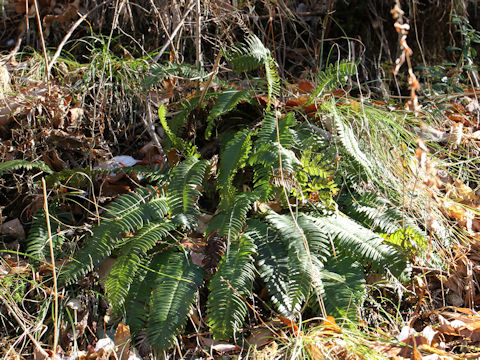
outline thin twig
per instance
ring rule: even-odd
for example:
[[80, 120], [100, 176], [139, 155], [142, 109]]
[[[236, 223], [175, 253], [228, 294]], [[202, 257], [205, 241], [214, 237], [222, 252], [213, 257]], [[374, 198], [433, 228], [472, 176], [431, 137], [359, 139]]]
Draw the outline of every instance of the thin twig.
[[41, 345], [36, 339], [30, 332], [27, 328], [24, 323], [25, 320], [21, 319], [19, 314], [21, 313], [20, 309], [13, 303], [17, 309], [12, 309], [12, 302], [7, 300], [0, 291], [0, 302], [7, 307], [9, 313], [13, 316], [24, 332], [30, 339], [35, 346], [38, 352], [46, 359], [50, 358], [49, 354], [43, 349]]
[[55, 353], [58, 342], [58, 292], [56, 272], [54, 252], [53, 249], [53, 245], [51, 228], [49, 212], [47, 195], [45, 178], [42, 178], [42, 182], [44, 201], [44, 208], [46, 219], [47, 230], [50, 250], [51, 264], [52, 265], [54, 300], [54, 315], [53, 320], [54, 326], [53, 349]]
[[219, 50], [210, 76], [206, 83], [204, 88], [199, 99], [198, 106], [199, 107], [200, 107], [212, 82], [213, 79], [216, 75], [218, 71], [220, 62], [222, 56], [222, 52], [223, 51]]
[[196, 5], [197, 9], [196, 16], [196, 27], [195, 36], [196, 58], [196, 64], [197, 68], [202, 66], [202, 62], [201, 41], [201, 5], [200, 0], [197, 0], [197, 4]]
[[196, 4], [196, 2], [192, 0], [190, 3], [188, 8], [185, 13], [183, 17], [170, 36], [169, 39], [154, 58], [153, 61], [155, 63], [158, 61], [165, 51], [166, 49], [171, 43], [181, 28], [182, 28], [187, 17]]
[[150, 101], [151, 101], [148, 97], [146, 100], [147, 114], [146, 118], [143, 115], [142, 119], [151, 138], [154, 144], [157, 148], [160, 154], [160, 155], [164, 155], [164, 151], [157, 133], [156, 133], [153, 119], [151, 106]]
[[39, 33], [44, 57], [45, 65], [47, 70], [45, 75], [48, 88], [48, 93], [50, 94], [49, 74], [50, 72], [48, 69], [48, 59], [45, 42], [43, 32], [38, 5], [37, 0], [34, 0], [35, 13], [37, 21]]
[[60, 54], [64, 46], [71, 36], [75, 30], [88, 16], [99, 8], [109, 3], [114, 0], [105, 0], [105, 1], [96, 6], [85, 14], [80, 17], [71, 27], [68, 32], [64, 37], [58, 47], [52, 59], [48, 65], [47, 67], [47, 71], [48, 75], [50, 73], [52, 68]]
[[175, 47], [173, 41], [168, 32], [164, 22], [162, 16], [158, 10], [153, 0], [150, 0], [153, 9], [157, 16], [166, 35], [168, 41], [170, 45], [173, 56], [173, 57], [177, 63], [178, 62], [178, 58]]
[[20, 34], [18, 35], [15, 46], [14, 47], [6, 57], [6, 58], [1, 61], [0, 64], [1, 65], [7, 64], [10, 60], [10, 59], [14, 58], [20, 48], [24, 34], [25, 34], [25, 30], [22, 30]]

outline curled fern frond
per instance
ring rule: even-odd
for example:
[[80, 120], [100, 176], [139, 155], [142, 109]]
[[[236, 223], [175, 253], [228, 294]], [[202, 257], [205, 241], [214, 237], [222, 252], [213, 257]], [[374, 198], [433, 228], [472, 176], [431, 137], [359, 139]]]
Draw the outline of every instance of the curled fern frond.
[[153, 286], [153, 290], [150, 303], [150, 312], [148, 320], [147, 335], [150, 342], [154, 347], [161, 351], [171, 345], [175, 337], [181, 330], [185, 324], [189, 313], [195, 299], [198, 287], [202, 285], [203, 281], [203, 270], [186, 258], [185, 253], [175, 252], [165, 252], [156, 256], [165, 258], [162, 265], [158, 268], [156, 277]]
[[241, 326], [246, 315], [248, 309], [245, 303], [250, 295], [254, 276], [254, 269], [252, 256], [255, 250], [253, 242], [246, 236], [241, 236], [238, 241], [232, 242], [229, 250], [224, 256], [216, 273], [210, 281], [210, 295], [207, 302], [208, 323], [211, 328], [214, 338], [221, 340], [227, 340], [231, 339]]
[[25, 160], [11, 160], [1, 163], [0, 164], [0, 176], [6, 173], [15, 171], [21, 169], [29, 170], [33, 169], [37, 169], [45, 172], [49, 174], [54, 173], [45, 163], [40, 161], [34, 162], [29, 161]]
[[194, 157], [190, 157], [178, 165], [172, 170], [170, 183], [167, 186], [168, 201], [170, 206], [172, 216], [174, 216], [174, 222], [188, 228], [192, 228], [196, 222], [196, 218], [199, 214], [199, 210], [197, 202], [202, 193], [197, 188], [201, 186], [208, 162], [205, 160], [199, 160]]

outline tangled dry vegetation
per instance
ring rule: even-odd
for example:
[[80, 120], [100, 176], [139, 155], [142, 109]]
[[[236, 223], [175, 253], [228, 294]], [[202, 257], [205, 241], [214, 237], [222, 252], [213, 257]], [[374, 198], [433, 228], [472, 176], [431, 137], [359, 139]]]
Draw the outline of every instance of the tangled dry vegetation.
[[[480, 286], [480, 216], [479, 169], [480, 115], [478, 73], [475, 63], [480, 39], [474, 1], [342, 1], [260, 1], [189, 0], [172, 2], [156, 0], [85, 2], [7, 0], [1, 3], [0, 84], [0, 352], [5, 359], [124, 359], [147, 358], [184, 359], [240, 358], [265, 359], [472, 359], [480, 357]], [[433, 39], [422, 26], [425, 22], [440, 24]]]

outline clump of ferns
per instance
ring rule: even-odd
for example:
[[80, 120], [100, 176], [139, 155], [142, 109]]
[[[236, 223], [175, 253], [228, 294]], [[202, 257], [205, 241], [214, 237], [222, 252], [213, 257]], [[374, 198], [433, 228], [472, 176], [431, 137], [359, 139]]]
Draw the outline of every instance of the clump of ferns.
[[[314, 207], [312, 211], [298, 211], [296, 216], [276, 212], [263, 205], [257, 213], [251, 210], [254, 203], [261, 205], [268, 201], [275, 201], [287, 208], [290, 195], [301, 190], [302, 176], [318, 177], [312, 183], [315, 188], [333, 186], [326, 170], [322, 173], [316, 166], [322, 161], [306, 151], [302, 164], [292, 149], [301, 144], [293, 114], [280, 117], [267, 112], [257, 133], [248, 129], [237, 131], [224, 146], [220, 156], [217, 184], [220, 200], [215, 216], [209, 224], [208, 233], [215, 231], [226, 239], [226, 249], [215, 274], [208, 282], [207, 321], [214, 338], [226, 340], [233, 338], [242, 326], [248, 310], [247, 303], [252, 295], [253, 280], [259, 275], [270, 294], [270, 300], [276, 312], [291, 318], [297, 317], [306, 302], [316, 304], [321, 297], [328, 312], [342, 316], [353, 315], [345, 309], [355, 309], [354, 304], [360, 301], [364, 282], [363, 265], [368, 264], [376, 271], [399, 277], [407, 267], [405, 258], [396, 248], [384, 242], [383, 238], [347, 217], [331, 213], [326, 215]], [[195, 228], [199, 213], [198, 198], [201, 194], [198, 189], [204, 181], [208, 163], [191, 156], [172, 169], [164, 191], [150, 187], [140, 188], [137, 192], [119, 197], [102, 216], [103, 221], [92, 229], [93, 235], [64, 268], [59, 279], [61, 283], [70, 283], [100, 264], [103, 259], [114, 252], [119, 256], [106, 281], [107, 297], [118, 316], [123, 314], [134, 333], [144, 329], [151, 344], [159, 349], [168, 348], [185, 325], [189, 312], [206, 277], [203, 269], [192, 262], [189, 252], [180, 244], [178, 232], [184, 232]], [[235, 175], [244, 167], [253, 168], [253, 191], [243, 193], [234, 182]], [[286, 178], [290, 179], [292, 186], [287, 186]]]
[[[190, 310], [198, 295], [198, 290], [207, 280], [208, 290], [206, 305], [207, 323], [214, 338], [225, 340], [235, 338], [245, 319], [252, 293], [254, 279], [260, 278], [268, 291], [273, 310], [291, 319], [298, 317], [305, 305], [317, 314], [354, 317], [365, 292], [365, 266], [386, 276], [401, 277], [408, 273], [408, 264], [402, 252], [368, 227], [336, 211], [335, 195], [339, 189], [334, 180], [334, 163], [331, 156], [337, 156], [338, 149], [363, 166], [368, 165], [368, 159], [353, 153], [358, 147], [342, 122], [336, 126], [345, 133], [342, 147], [333, 147], [324, 135], [296, 122], [294, 113], [282, 114], [274, 111], [269, 104], [260, 125], [239, 130], [230, 129], [223, 137], [215, 186], [219, 199], [214, 216], [208, 225], [207, 233], [215, 232], [225, 239], [225, 249], [215, 274], [208, 279], [203, 268], [193, 263], [190, 253], [179, 240], [196, 228], [200, 209], [198, 200], [207, 175], [208, 161], [200, 160], [194, 144], [181, 139], [167, 123], [164, 108], [159, 109], [160, 120], [172, 145], [182, 148], [186, 159], [173, 168], [157, 188], [149, 186], [139, 188], [136, 192], [121, 196], [106, 208], [101, 223], [92, 227], [92, 234], [70, 262], [62, 269], [59, 280], [62, 285], [72, 283], [99, 265], [108, 256], [115, 254], [118, 258], [107, 278], [105, 286], [108, 299], [117, 315], [125, 318], [134, 334], [144, 329], [150, 343], [159, 350], [170, 347], [186, 323]], [[254, 60], [274, 72], [269, 52], [254, 39], [236, 52], [240, 63]], [[228, 93], [221, 102], [218, 96], [211, 112], [222, 113], [234, 107], [238, 93]], [[251, 173], [251, 191], [244, 191], [244, 183], [238, 181], [241, 172]], [[272, 102], [278, 88], [275, 76], [266, 77]]]

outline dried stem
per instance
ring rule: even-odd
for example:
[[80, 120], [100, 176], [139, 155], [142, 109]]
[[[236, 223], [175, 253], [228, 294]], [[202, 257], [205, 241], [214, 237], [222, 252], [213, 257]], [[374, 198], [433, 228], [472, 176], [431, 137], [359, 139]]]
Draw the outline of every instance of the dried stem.
[[42, 182], [44, 201], [44, 210], [45, 212], [47, 229], [49, 244], [51, 261], [53, 278], [53, 284], [54, 306], [54, 314], [53, 318], [54, 328], [53, 346], [53, 350], [55, 353], [58, 342], [58, 292], [56, 272], [54, 252], [53, 249], [53, 245], [51, 228], [49, 211], [48, 207], [48, 203], [46, 187], [46, 183], [44, 178], [42, 178]]

